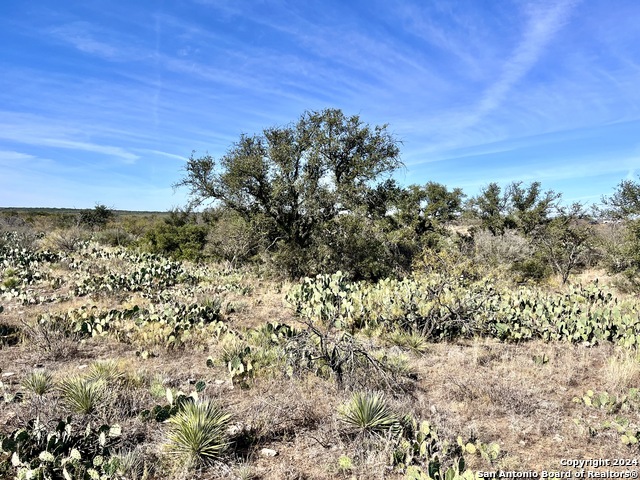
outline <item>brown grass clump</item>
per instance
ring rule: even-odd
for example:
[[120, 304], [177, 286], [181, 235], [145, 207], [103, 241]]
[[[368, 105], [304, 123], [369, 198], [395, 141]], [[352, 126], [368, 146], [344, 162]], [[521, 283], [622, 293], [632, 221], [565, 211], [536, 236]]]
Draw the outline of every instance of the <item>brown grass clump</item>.
[[75, 357], [78, 352], [79, 337], [75, 334], [69, 331], [67, 326], [57, 322], [39, 321], [35, 320], [31, 322], [22, 321], [23, 329], [29, 342], [41, 356], [45, 360], [57, 360]]
[[611, 392], [619, 394], [630, 388], [636, 387], [640, 386], [640, 357], [637, 351], [633, 350], [626, 350], [618, 349], [607, 360], [602, 369], [602, 376], [605, 380], [606, 388]]

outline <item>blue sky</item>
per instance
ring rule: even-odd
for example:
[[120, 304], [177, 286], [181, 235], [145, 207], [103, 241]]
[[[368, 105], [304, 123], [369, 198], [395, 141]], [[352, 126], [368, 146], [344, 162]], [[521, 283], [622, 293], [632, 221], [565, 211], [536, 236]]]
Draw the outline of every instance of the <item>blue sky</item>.
[[384, 124], [402, 141], [402, 158], [407, 167], [395, 176], [403, 184], [437, 181], [472, 195], [489, 182], [541, 181], [544, 187], [563, 192], [565, 201], [596, 202], [625, 178], [637, 179], [640, 168], [640, 5], [637, 0], [529, 1], [459, 0], [442, 1], [376, 0], [359, 1], [123, 0], [2, 1], [0, 15], [0, 206], [92, 207], [97, 201], [117, 209], [164, 210], [186, 203], [185, 192], [172, 190], [191, 151], [221, 157], [241, 133], [257, 133], [266, 127], [290, 123], [306, 110], [338, 108], [371, 124]]

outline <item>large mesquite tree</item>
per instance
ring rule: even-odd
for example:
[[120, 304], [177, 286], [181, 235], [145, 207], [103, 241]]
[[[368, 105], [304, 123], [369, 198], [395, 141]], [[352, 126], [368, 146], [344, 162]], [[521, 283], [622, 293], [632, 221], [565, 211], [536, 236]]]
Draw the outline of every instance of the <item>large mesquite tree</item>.
[[400, 167], [398, 140], [388, 132], [386, 125], [372, 127], [362, 122], [358, 116], [345, 116], [341, 110], [327, 109], [319, 112], [305, 112], [295, 124], [268, 128], [259, 135], [243, 135], [217, 163], [209, 154], [198, 158], [192, 155], [186, 165], [186, 175], [176, 186], [189, 187], [192, 205], [213, 201], [237, 213], [250, 222], [259, 217], [268, 219], [274, 226], [274, 241], [278, 241], [292, 250], [304, 250], [313, 243], [315, 235], [340, 214], [353, 212], [367, 205], [367, 201], [384, 177]]

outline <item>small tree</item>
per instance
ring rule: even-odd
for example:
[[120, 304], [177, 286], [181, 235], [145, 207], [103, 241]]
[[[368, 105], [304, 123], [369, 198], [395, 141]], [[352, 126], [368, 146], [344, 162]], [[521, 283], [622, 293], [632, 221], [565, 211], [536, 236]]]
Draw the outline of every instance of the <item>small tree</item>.
[[539, 227], [535, 233], [535, 237], [541, 251], [553, 269], [561, 278], [563, 285], [567, 282], [569, 275], [585, 262], [586, 257], [593, 247], [594, 233], [591, 225], [583, 208], [578, 202], [569, 207], [559, 207], [559, 214], [545, 225]]
[[615, 192], [611, 197], [603, 197], [602, 202], [606, 207], [603, 213], [607, 216], [617, 219], [629, 220], [640, 216], [640, 184], [631, 180], [624, 180], [619, 183]]
[[489, 185], [482, 189], [480, 194], [469, 201], [469, 206], [474, 215], [481, 219], [482, 227], [488, 229], [492, 234], [497, 235], [503, 233], [505, 229], [505, 222], [508, 199], [507, 195], [503, 194], [500, 186], [496, 183], [492, 181]]
[[237, 213], [249, 222], [258, 215], [270, 219], [275, 226], [271, 241], [282, 246], [290, 259], [301, 254], [300, 261], [287, 261], [288, 274], [295, 275], [306, 273], [304, 262], [305, 253], [317, 240], [324, 227], [340, 214], [353, 212], [366, 205], [380, 178], [400, 167], [398, 142], [387, 130], [387, 125], [371, 127], [362, 122], [358, 116], [347, 117], [340, 110], [329, 109], [318, 112], [305, 112], [294, 125], [268, 128], [259, 135], [243, 135], [220, 160], [219, 164], [209, 155], [197, 158], [192, 154], [185, 168], [186, 175], [175, 187], [188, 187], [192, 205], [213, 201]]
[[514, 182], [507, 188], [507, 196], [509, 204], [509, 214], [507, 219], [507, 223], [509, 227], [518, 229], [527, 236], [531, 234], [536, 228], [549, 222], [551, 214], [558, 208], [558, 202], [562, 195], [551, 190], [542, 193], [540, 182], [533, 182], [527, 187], [523, 187], [521, 182]]
[[457, 217], [461, 211], [464, 194], [458, 187], [450, 191], [446, 186], [435, 182], [429, 182], [423, 186], [413, 185], [399, 191], [396, 197], [397, 216], [401, 225], [411, 226], [418, 233], [436, 230]]
[[523, 182], [513, 182], [505, 188], [504, 193], [500, 186], [494, 182], [485, 187], [478, 196], [469, 201], [473, 214], [481, 220], [483, 228], [487, 229], [494, 235], [502, 234], [507, 229], [516, 229], [528, 236], [541, 226], [549, 222], [550, 217], [557, 208], [561, 194], [549, 190], [543, 193], [540, 182], [534, 182], [527, 186], [523, 186]]
[[116, 216], [113, 210], [102, 204], [96, 204], [96, 206], [92, 209], [81, 210], [79, 218], [79, 223], [92, 229], [99, 228], [104, 228], [108, 222], [110, 220]]
[[604, 208], [600, 210], [601, 216], [616, 221], [611, 226], [610, 235], [614, 237], [611, 241], [603, 241], [606, 257], [610, 273], [623, 273], [624, 285], [618, 285], [626, 290], [637, 292], [640, 290], [640, 183], [630, 180], [622, 180], [611, 197], [603, 197]]
[[174, 208], [168, 211], [168, 215], [144, 233], [142, 244], [151, 253], [165, 254], [177, 259], [200, 260], [203, 256], [209, 230], [209, 226], [205, 224], [199, 224], [197, 216], [189, 209]]

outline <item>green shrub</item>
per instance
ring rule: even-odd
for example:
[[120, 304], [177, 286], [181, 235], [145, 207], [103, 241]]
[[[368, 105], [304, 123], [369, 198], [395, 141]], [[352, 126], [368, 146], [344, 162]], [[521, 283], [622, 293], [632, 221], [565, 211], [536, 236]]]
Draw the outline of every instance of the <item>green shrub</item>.
[[97, 228], [104, 228], [109, 221], [115, 217], [115, 214], [113, 210], [101, 204], [97, 204], [92, 210], [87, 209], [80, 211], [79, 223], [92, 229]]
[[400, 233], [396, 232], [396, 241], [392, 242], [384, 228], [383, 222], [377, 222], [362, 215], [352, 214], [340, 216], [329, 223], [324, 231], [324, 236], [319, 239], [319, 254], [315, 259], [321, 259], [314, 273], [328, 272], [340, 270], [344, 272], [351, 278], [358, 280], [375, 280], [389, 276], [411, 264], [411, 258], [402, 260], [399, 255], [394, 255], [394, 245], [398, 245]]
[[627, 220], [624, 225], [612, 224], [601, 228], [599, 241], [603, 255], [603, 262], [609, 274], [615, 275], [615, 286], [624, 293], [632, 293], [636, 294], [640, 292], [640, 220]]
[[530, 281], [535, 283], [539, 283], [549, 278], [552, 272], [552, 271], [547, 261], [537, 254], [532, 257], [514, 262], [511, 268], [511, 270], [515, 276], [515, 281], [519, 283], [524, 283]]
[[7, 290], [12, 290], [17, 288], [20, 284], [21, 283], [19, 279], [15, 277], [11, 276], [10, 276], [4, 280], [2, 284]]
[[152, 253], [167, 255], [175, 259], [191, 260], [194, 261], [202, 258], [207, 239], [208, 229], [207, 225], [187, 224], [178, 226], [165, 223], [159, 223], [153, 228], [146, 232], [142, 241], [143, 248]]

